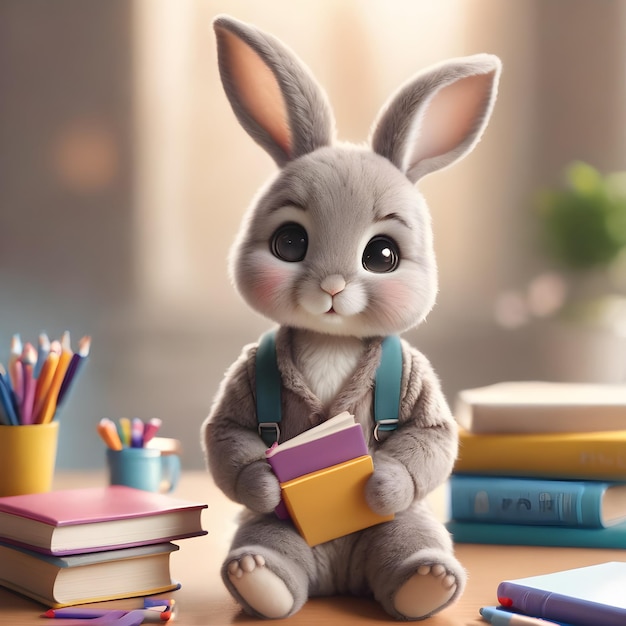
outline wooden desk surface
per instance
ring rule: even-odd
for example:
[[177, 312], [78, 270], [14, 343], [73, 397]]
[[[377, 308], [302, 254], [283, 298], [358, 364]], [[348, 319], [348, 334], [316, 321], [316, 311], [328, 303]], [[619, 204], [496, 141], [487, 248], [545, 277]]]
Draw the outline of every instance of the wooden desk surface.
[[[179, 497], [206, 502], [210, 507], [204, 512], [203, 525], [209, 535], [180, 541], [180, 550], [172, 555], [172, 576], [182, 582], [182, 588], [174, 594], [180, 609], [176, 622], [182, 626], [256, 625], [267, 622], [250, 618], [243, 614], [227, 592], [219, 576], [220, 565], [227, 552], [239, 507], [226, 499], [214, 486], [208, 475], [202, 472], [185, 473], [175, 495]], [[483, 623], [478, 614], [480, 606], [496, 604], [495, 591], [501, 579], [516, 578], [614, 560], [623, 560], [624, 552], [620, 550], [605, 550], [464, 545], [457, 545], [457, 555], [470, 574], [466, 591], [458, 603], [426, 621], [429, 626], [478, 626]], [[395, 623], [374, 601], [344, 597], [311, 599], [298, 614], [288, 619], [289, 626], [345, 625], [370, 625]], [[0, 587], [1, 623], [13, 626], [30, 626], [46, 624], [40, 616], [43, 609], [41, 605]], [[81, 474], [58, 474], [54, 488], [103, 485], [104, 475], [85, 473]], [[120, 608], [135, 608], [141, 606], [140, 598], [105, 604]]]

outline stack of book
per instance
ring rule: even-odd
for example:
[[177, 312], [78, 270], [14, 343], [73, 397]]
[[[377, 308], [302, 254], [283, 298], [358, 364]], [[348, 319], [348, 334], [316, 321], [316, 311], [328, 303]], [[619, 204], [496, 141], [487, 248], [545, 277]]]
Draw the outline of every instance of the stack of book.
[[202, 528], [201, 513], [207, 505], [122, 486], [110, 486], [13, 496], [0, 498], [0, 585], [39, 601], [51, 608], [107, 600], [163, 593], [180, 587], [170, 576], [170, 555], [180, 547], [171, 541], [207, 534]]
[[563, 383], [511, 382], [463, 391], [458, 396], [455, 413], [460, 432], [460, 451], [450, 482], [450, 506], [448, 528], [457, 543], [473, 543], [608, 548], [626, 548], [626, 386]]
[[283, 519], [290, 518], [309, 546], [314, 546], [368, 527], [394, 519], [392, 515], [383, 516], [375, 513], [368, 506], [365, 495], [366, 483], [374, 471], [372, 459], [368, 452], [361, 424], [356, 423], [353, 415], [343, 412], [315, 427], [281, 444], [275, 444], [266, 451], [267, 460], [281, 484], [282, 501], [275, 511]]

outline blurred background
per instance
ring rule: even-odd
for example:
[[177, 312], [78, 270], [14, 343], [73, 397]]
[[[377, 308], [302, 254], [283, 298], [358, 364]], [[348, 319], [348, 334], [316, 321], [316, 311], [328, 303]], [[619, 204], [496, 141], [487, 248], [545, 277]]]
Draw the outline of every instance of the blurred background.
[[[537, 199], [546, 188], [561, 189], [566, 168], [577, 160], [591, 165], [576, 180], [584, 198], [616, 194], [601, 187], [604, 175], [626, 169], [626, 2], [622, 0], [438, 0], [317, 0], [252, 2], [240, 0], [0, 0], [0, 362], [7, 364], [12, 333], [34, 343], [42, 329], [57, 339], [67, 328], [75, 345], [82, 334], [93, 336], [91, 355], [63, 409], [58, 468], [104, 467], [104, 451], [94, 429], [100, 417], [161, 417], [164, 434], [182, 439], [186, 468], [204, 467], [198, 433], [226, 367], [271, 324], [249, 310], [228, 282], [227, 254], [242, 215], [257, 189], [274, 170], [273, 161], [239, 128], [219, 82], [211, 19], [222, 11], [269, 30], [295, 49], [325, 87], [334, 106], [340, 139], [362, 142], [386, 97], [414, 72], [448, 57], [484, 52], [499, 54], [504, 66], [498, 103], [483, 141], [467, 160], [419, 184], [432, 209], [441, 280], [439, 301], [426, 323], [406, 336], [432, 360], [451, 404], [460, 389], [514, 379], [623, 381], [626, 376], [622, 296], [626, 272], [621, 246], [598, 262], [569, 263], [546, 245]], [[613, 211], [608, 235], [618, 240], [626, 231], [626, 221]], [[609, 305], [582, 316], [573, 304], [601, 301]], [[581, 240], [593, 235], [603, 251], [604, 242], [583, 222]]]

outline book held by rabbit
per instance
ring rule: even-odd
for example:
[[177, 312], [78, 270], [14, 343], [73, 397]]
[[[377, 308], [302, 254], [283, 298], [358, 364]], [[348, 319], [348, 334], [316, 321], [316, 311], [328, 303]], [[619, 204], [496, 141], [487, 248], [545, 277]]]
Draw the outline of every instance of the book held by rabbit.
[[280, 444], [275, 444], [265, 452], [266, 458], [281, 483], [303, 475], [323, 469], [354, 458], [368, 454], [361, 425], [354, 422], [354, 415], [344, 412], [299, 435]]
[[365, 484], [374, 471], [371, 456], [366, 455], [295, 478], [281, 485], [283, 496], [292, 519], [300, 532], [311, 547], [374, 525], [393, 519], [393, 515], [379, 515], [372, 511], [365, 498]]
[[[266, 458], [279, 479], [287, 513], [309, 545], [313, 546], [376, 524], [393, 519], [393, 515], [382, 516], [374, 513], [368, 505], [365, 498], [366, 481], [374, 472], [373, 464], [366, 445], [361, 425], [355, 423], [353, 415], [344, 412], [280, 444], [276, 444], [266, 451]], [[284, 517], [283, 509], [279, 507], [277, 511], [279, 516]]]

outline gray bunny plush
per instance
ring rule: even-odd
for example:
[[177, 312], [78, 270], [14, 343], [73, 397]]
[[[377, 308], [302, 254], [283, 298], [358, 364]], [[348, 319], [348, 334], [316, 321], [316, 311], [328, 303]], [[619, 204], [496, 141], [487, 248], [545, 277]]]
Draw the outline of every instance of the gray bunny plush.
[[284, 618], [297, 612], [310, 597], [337, 594], [373, 596], [390, 616], [400, 620], [423, 620], [455, 601], [463, 591], [466, 573], [454, 555], [451, 537], [427, 506], [426, 496], [449, 478], [457, 452], [457, 429], [430, 363], [421, 353], [402, 339], [401, 400], [397, 428], [382, 437], [374, 437], [372, 389], [384, 337], [403, 332], [423, 321], [433, 306], [438, 286], [430, 217], [425, 201], [414, 185], [423, 176], [447, 166], [469, 153], [485, 130], [495, 98], [501, 63], [492, 55], [477, 55], [444, 62], [413, 77], [390, 98], [373, 126], [369, 147], [335, 143], [333, 117], [325, 95], [302, 62], [282, 42], [250, 25], [221, 15], [214, 21], [222, 83], [235, 113], [246, 132], [274, 159], [279, 169], [250, 206], [230, 257], [232, 280], [246, 303], [278, 325], [275, 340], [281, 391], [281, 443], [341, 412], [350, 411], [362, 426], [375, 469], [365, 486], [365, 496], [370, 509], [382, 515], [394, 514], [394, 519], [310, 548], [290, 521], [280, 519], [273, 513], [281, 498], [281, 487], [265, 458], [266, 445], [259, 435], [256, 412], [255, 360], [258, 344], [248, 345], [227, 372], [201, 432], [209, 469], [219, 489], [246, 508], [221, 571], [224, 583], [246, 612], [261, 618]]

